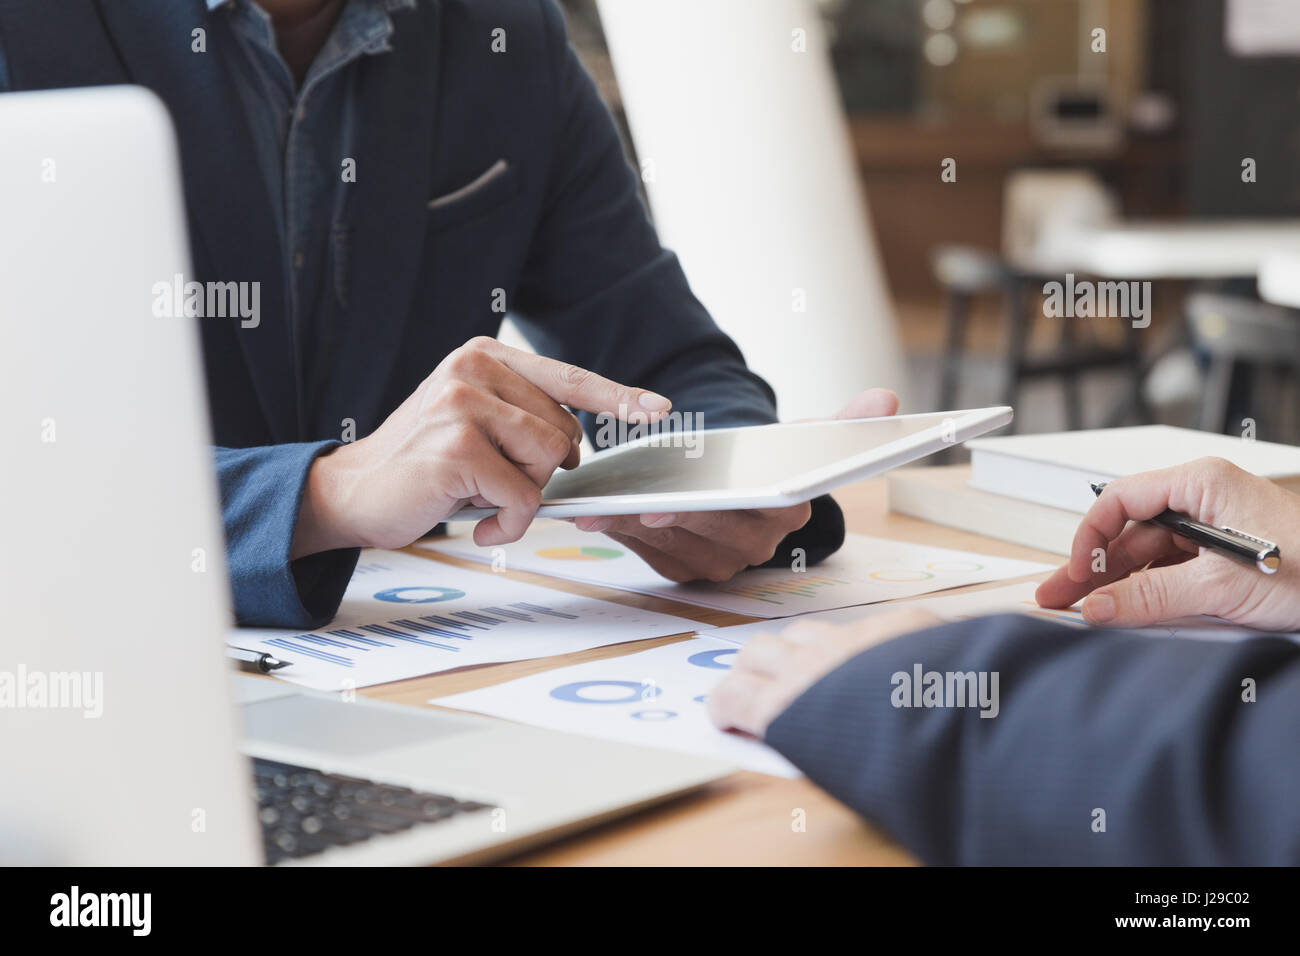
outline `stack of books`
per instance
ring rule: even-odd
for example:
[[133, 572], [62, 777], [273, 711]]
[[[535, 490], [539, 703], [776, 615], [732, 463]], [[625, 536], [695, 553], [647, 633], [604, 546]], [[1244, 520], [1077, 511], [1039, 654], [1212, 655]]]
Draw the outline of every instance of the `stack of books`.
[[1300, 493], [1300, 448], [1174, 427], [1153, 425], [1135, 427], [975, 439], [966, 444], [971, 453], [971, 465], [908, 468], [891, 471], [887, 478], [889, 507], [894, 512], [1066, 556], [1080, 517], [1096, 500], [1089, 483], [1172, 466], [1203, 457], [1220, 457]]

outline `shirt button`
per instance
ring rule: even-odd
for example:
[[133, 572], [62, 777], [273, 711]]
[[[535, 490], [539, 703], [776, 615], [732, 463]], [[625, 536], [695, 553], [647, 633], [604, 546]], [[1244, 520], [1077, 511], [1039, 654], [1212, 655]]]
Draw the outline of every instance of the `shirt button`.
[[302, 269], [304, 262], [304, 257], [303, 253], [299, 251], [294, 254], [293, 263], [295, 269]]
[[300, 104], [296, 111], [296, 118], [298, 122], [304, 121], [306, 113], [305, 108], [305, 104]]

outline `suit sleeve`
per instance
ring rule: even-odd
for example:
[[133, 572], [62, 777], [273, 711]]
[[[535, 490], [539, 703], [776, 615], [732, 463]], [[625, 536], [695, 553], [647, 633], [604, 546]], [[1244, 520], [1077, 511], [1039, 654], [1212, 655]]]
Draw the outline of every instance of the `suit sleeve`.
[[703, 414], [705, 427], [769, 423], [777, 419], [773, 393], [766, 382], [747, 368], [736, 344], [720, 330], [691, 291], [676, 256], [661, 246], [640, 198], [636, 173], [627, 161], [617, 130], [591, 79], [567, 43], [562, 17], [552, 2], [541, 3], [549, 53], [554, 118], [544, 207], [516, 295], [513, 316], [539, 351], [591, 368], [610, 378], [659, 391], [671, 398], [678, 410]]
[[238, 449], [216, 447], [215, 454], [222, 505], [227, 554], [237, 620], [240, 625], [310, 629], [325, 624], [337, 611], [359, 555], [359, 549], [347, 549], [315, 554], [291, 562], [290, 552], [308, 471], [315, 458], [339, 444], [329, 441]]
[[[1227, 642], [1065, 628], [1016, 614], [954, 623], [887, 642], [853, 658], [812, 686], [769, 726], [766, 740], [833, 795], [877, 824], [928, 864], [1293, 865], [1300, 863], [1300, 791], [1300, 644], [1274, 635]], [[904, 683], [894, 675], [914, 675], [918, 664], [923, 672], [998, 674], [997, 716], [981, 718], [979, 708], [897, 706]]]

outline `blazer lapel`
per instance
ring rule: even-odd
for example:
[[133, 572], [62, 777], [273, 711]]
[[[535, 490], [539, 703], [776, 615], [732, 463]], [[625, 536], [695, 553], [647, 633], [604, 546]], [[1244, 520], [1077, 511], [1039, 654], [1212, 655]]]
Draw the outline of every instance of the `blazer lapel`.
[[358, 65], [357, 181], [347, 209], [351, 219], [349, 305], [338, 334], [325, 407], [333, 420], [348, 416], [368, 431], [390, 410], [383, 406], [393, 363], [410, 316], [417, 272], [423, 253], [434, 139], [440, 38], [438, 33], [439, 5], [435, 2], [392, 11], [394, 26], [389, 52], [364, 57]]
[[[202, 0], [99, 0], [100, 13], [132, 80], [155, 91], [168, 105], [178, 132], [198, 281], [260, 282], [260, 324], [243, 329], [237, 320], [205, 318], [203, 322], [232, 322], [232, 333], [239, 342], [271, 434], [277, 443], [297, 440], [300, 434], [294, 354], [285, 297], [282, 255], [270, 198], [239, 96], [225, 68], [222, 50], [237, 42], [221, 16], [211, 16]], [[192, 30], [206, 29], [206, 53], [191, 52]], [[210, 389], [221, 389], [223, 382], [210, 382]]]

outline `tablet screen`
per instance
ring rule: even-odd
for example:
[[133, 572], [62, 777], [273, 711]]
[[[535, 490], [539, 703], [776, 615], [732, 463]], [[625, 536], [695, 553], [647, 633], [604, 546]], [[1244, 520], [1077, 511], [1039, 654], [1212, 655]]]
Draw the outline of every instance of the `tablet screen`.
[[700, 492], [715, 490], [769, 488], [941, 424], [948, 415], [935, 414], [848, 421], [813, 422], [708, 431], [676, 432], [648, 438], [633, 447], [596, 454], [571, 472], [557, 472], [543, 490], [544, 503], [555, 499]]

